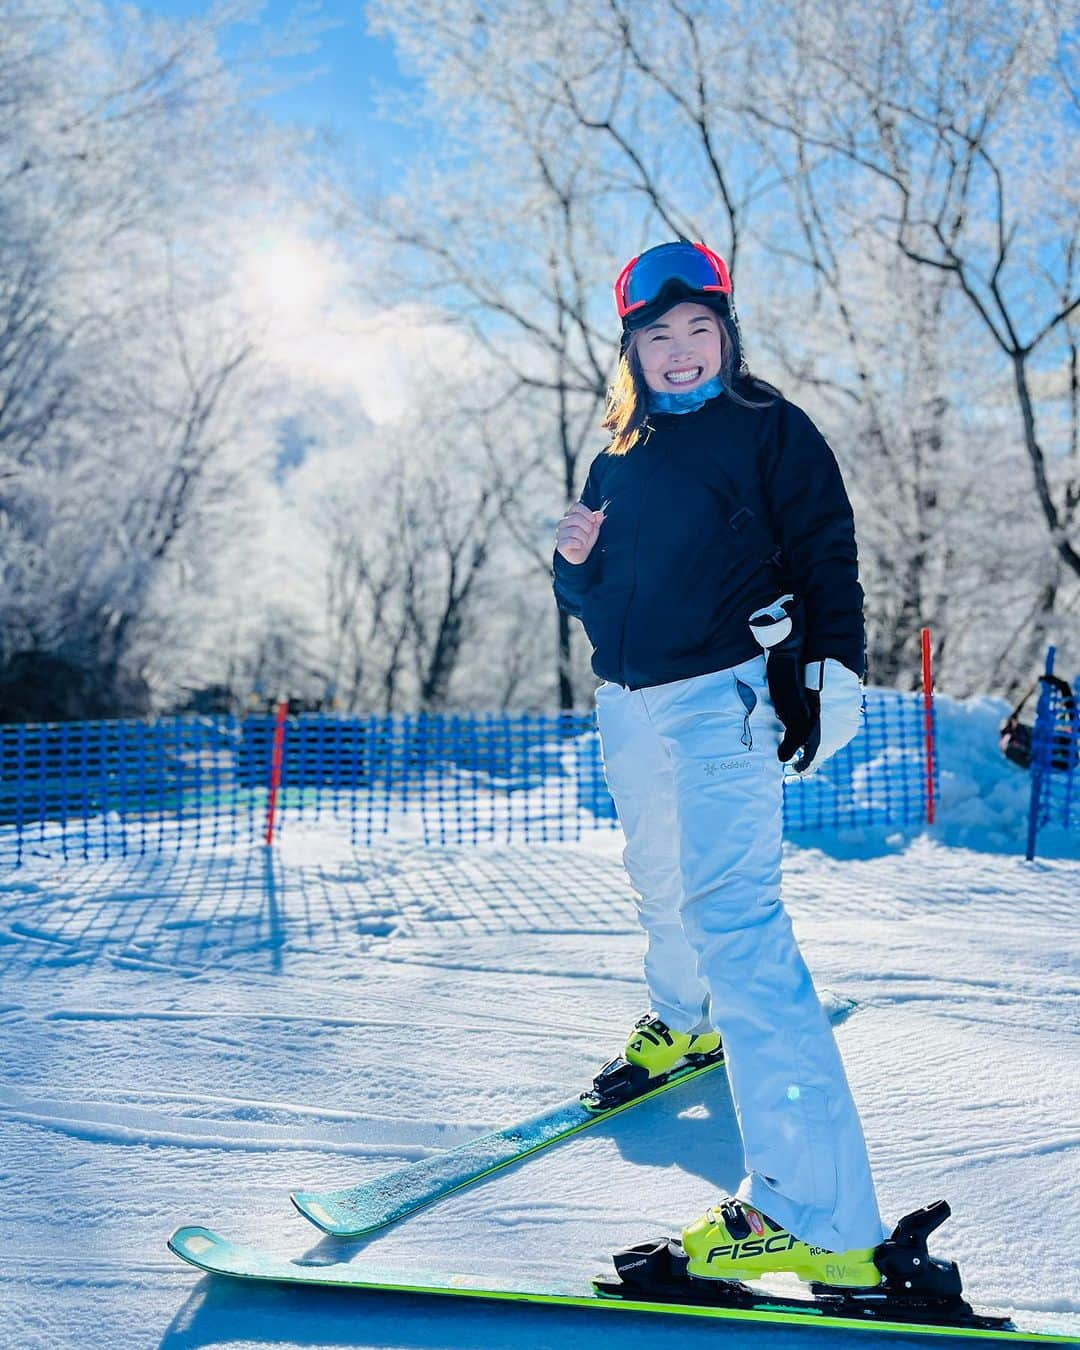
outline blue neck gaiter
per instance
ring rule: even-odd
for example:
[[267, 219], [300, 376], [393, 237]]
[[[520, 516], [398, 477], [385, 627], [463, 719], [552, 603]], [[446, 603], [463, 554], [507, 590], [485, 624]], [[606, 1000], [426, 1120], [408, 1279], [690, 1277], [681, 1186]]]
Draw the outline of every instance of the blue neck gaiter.
[[719, 374], [696, 388], [686, 392], [649, 391], [648, 408], [650, 412], [666, 414], [681, 414], [695, 411], [702, 407], [707, 401], [723, 392], [724, 385]]

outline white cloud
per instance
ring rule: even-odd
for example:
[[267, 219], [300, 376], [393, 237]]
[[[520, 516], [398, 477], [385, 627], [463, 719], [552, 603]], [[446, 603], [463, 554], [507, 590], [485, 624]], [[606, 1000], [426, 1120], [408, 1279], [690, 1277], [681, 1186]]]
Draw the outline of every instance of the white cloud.
[[377, 426], [394, 421], [416, 408], [418, 384], [467, 376], [479, 363], [462, 331], [443, 321], [437, 311], [414, 302], [375, 311], [358, 296], [355, 282], [364, 262], [350, 259], [336, 240], [315, 235], [300, 222], [261, 227], [242, 251], [236, 278], [237, 298], [260, 332], [261, 355], [282, 403], [282, 414], [301, 411], [315, 399], [326, 399], [347, 416], [350, 409], [361, 412]]

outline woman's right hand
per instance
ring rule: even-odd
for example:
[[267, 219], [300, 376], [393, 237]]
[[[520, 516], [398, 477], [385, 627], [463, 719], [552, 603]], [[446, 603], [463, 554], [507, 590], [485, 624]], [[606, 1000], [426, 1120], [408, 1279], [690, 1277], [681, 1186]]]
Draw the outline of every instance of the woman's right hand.
[[582, 564], [589, 556], [596, 542], [604, 517], [603, 510], [593, 511], [586, 507], [580, 500], [573, 504], [556, 527], [556, 550], [571, 564]]

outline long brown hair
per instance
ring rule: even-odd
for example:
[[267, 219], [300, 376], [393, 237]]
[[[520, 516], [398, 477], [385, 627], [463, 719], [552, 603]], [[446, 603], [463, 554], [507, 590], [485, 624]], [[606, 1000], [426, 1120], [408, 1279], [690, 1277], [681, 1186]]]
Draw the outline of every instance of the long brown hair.
[[[608, 390], [605, 414], [601, 425], [614, 436], [606, 454], [624, 455], [640, 440], [648, 419], [649, 390], [644, 377], [637, 352], [639, 330], [631, 334], [626, 350], [621, 356], [615, 377]], [[780, 390], [746, 370], [735, 371], [735, 347], [723, 322], [718, 322], [721, 345], [721, 366], [719, 374], [724, 386], [725, 395], [742, 406], [753, 408], [769, 407], [782, 394]], [[772, 395], [764, 402], [752, 402], [737, 391], [735, 384]]]

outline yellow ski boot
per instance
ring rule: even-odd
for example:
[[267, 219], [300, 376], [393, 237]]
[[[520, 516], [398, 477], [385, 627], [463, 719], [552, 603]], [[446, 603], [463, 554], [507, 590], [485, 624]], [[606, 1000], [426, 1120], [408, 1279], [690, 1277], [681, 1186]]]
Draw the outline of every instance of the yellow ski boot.
[[879, 1285], [883, 1275], [873, 1260], [874, 1248], [833, 1252], [804, 1243], [760, 1211], [735, 1198], [725, 1198], [682, 1232], [682, 1245], [688, 1258], [687, 1273], [698, 1278], [724, 1280], [752, 1280], [780, 1272], [789, 1272], [808, 1282], [817, 1282], [837, 1288], [867, 1288]]
[[624, 1057], [627, 1062], [644, 1069], [651, 1079], [667, 1073], [685, 1058], [713, 1054], [719, 1049], [721, 1042], [720, 1033], [711, 1030], [697, 1034], [673, 1031], [654, 1013], [650, 1012], [637, 1021], [624, 1049]]
[[662, 1089], [663, 1085], [693, 1075], [723, 1062], [720, 1033], [710, 1030], [700, 1034], [673, 1032], [656, 1014], [650, 1013], [638, 1020], [622, 1055], [607, 1063], [595, 1077], [592, 1088], [580, 1096], [581, 1103], [590, 1111], [611, 1110], [636, 1098]]

